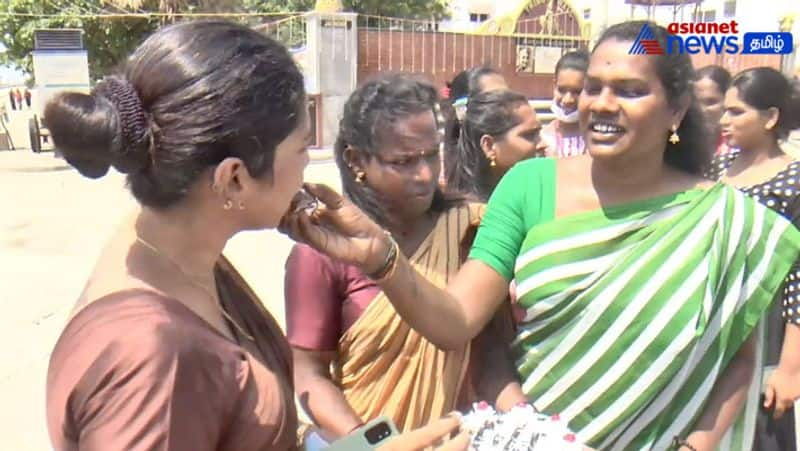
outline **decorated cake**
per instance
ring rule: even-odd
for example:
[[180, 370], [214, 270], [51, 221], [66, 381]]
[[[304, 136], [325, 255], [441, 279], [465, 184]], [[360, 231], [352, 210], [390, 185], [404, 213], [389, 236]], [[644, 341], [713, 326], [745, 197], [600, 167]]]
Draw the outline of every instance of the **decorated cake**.
[[463, 417], [463, 425], [470, 432], [472, 439], [471, 450], [478, 451], [501, 450], [526, 451], [580, 451], [584, 449], [575, 436], [568, 428], [567, 424], [557, 415], [550, 416], [539, 413], [529, 404], [522, 404], [517, 406], [505, 413], [498, 412], [485, 402], [473, 404], [473, 410]]

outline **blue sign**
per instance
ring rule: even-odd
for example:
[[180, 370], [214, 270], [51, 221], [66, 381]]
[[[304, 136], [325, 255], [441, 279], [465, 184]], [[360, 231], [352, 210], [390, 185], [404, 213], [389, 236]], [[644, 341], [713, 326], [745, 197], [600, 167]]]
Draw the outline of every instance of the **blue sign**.
[[743, 37], [743, 54], [790, 54], [793, 50], [793, 37], [791, 33], [787, 32], [746, 32]]

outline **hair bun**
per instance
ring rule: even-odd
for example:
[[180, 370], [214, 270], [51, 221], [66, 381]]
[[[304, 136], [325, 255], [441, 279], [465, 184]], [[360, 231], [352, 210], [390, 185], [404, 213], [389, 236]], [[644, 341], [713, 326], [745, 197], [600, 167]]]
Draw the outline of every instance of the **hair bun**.
[[148, 118], [141, 100], [134, 86], [127, 79], [112, 76], [105, 78], [97, 84], [92, 93], [97, 97], [105, 98], [113, 105], [117, 116], [119, 131], [118, 138], [110, 150], [114, 157], [110, 163], [121, 172], [126, 173], [143, 170], [149, 165], [150, 161], [149, 149], [150, 145], [150, 130]]

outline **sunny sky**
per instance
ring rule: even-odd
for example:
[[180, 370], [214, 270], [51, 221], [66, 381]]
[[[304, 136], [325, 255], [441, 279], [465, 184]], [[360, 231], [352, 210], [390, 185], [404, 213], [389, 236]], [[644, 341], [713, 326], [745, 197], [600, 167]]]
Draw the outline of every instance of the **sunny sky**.
[[[22, 84], [24, 81], [24, 77], [22, 73], [13, 69], [8, 67], [0, 66], [0, 85], [7, 84]], [[5, 47], [0, 43], [0, 53], [5, 52]]]

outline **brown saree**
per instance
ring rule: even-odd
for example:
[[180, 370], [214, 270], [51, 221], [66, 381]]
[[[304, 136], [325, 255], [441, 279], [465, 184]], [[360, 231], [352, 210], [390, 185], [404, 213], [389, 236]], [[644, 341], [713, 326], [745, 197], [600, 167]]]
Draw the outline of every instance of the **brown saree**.
[[213, 451], [292, 450], [297, 448], [297, 416], [294, 402], [290, 349], [279, 327], [232, 265], [222, 256], [216, 267], [217, 288], [223, 307], [253, 340], [244, 337], [232, 326], [237, 342], [228, 339], [181, 302], [148, 289], [132, 289], [115, 292], [78, 308], [61, 335], [51, 357], [47, 386], [47, 420], [53, 448], [66, 451], [89, 450], [136, 450]]
[[[339, 360], [334, 371], [334, 379], [340, 386], [349, 403], [362, 419], [367, 420], [383, 415], [390, 416], [401, 431], [412, 430], [455, 409], [467, 370], [470, 353], [470, 345], [454, 351], [441, 350], [414, 331], [399, 316], [385, 295], [381, 293], [367, 308], [358, 320], [341, 337], [338, 347]], [[484, 210], [483, 204], [469, 204], [459, 207], [454, 207], [440, 216], [433, 230], [410, 259], [413, 266], [429, 280], [438, 286], [445, 287], [450, 277], [454, 276], [463, 262], [462, 246], [465, 240], [470, 240]]]

